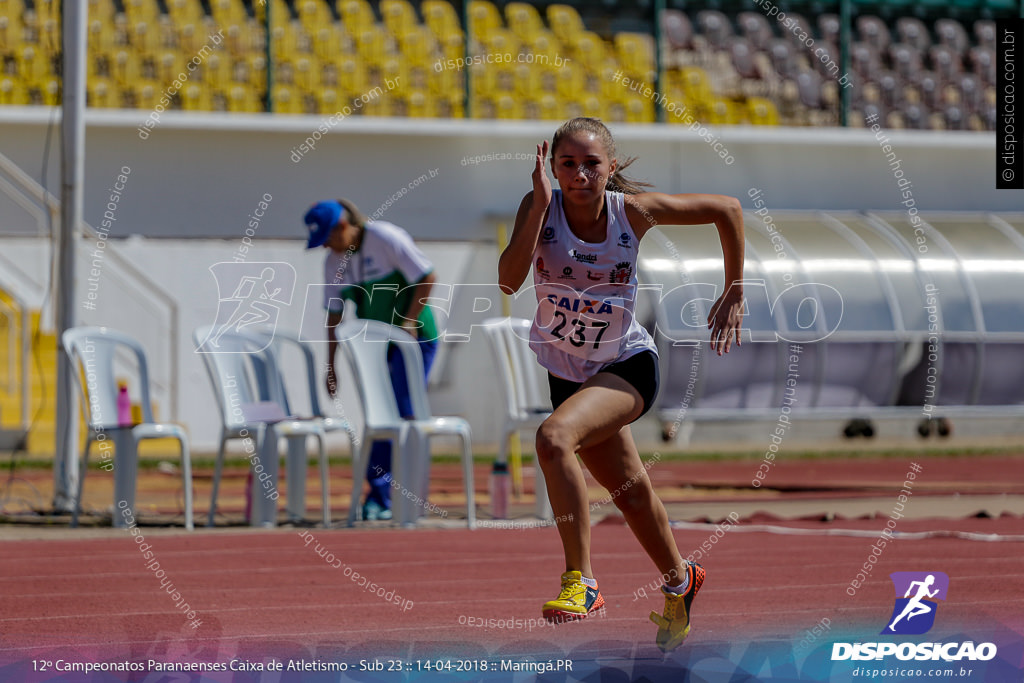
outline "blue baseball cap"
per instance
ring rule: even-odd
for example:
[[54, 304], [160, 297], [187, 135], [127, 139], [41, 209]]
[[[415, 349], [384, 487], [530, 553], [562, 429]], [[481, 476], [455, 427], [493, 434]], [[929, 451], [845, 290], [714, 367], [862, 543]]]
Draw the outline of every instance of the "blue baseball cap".
[[342, 207], [339, 202], [332, 200], [319, 202], [309, 209], [305, 215], [304, 221], [309, 230], [307, 249], [311, 249], [322, 246], [327, 240], [330, 233], [338, 223], [342, 214]]

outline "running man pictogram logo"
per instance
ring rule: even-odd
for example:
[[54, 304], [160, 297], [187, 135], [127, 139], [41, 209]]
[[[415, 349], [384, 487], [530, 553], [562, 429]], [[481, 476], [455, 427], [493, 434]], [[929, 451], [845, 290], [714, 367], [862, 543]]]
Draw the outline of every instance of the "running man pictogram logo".
[[[260, 326], [264, 329], [276, 329], [281, 307], [290, 305], [295, 286], [296, 276], [293, 266], [285, 262], [242, 263], [238, 262], [222, 262], [209, 266], [218, 286], [218, 310], [210, 334], [197, 349], [197, 353], [218, 353], [220, 339], [227, 332], [238, 332], [249, 326]], [[271, 334], [266, 345], [273, 339]]]
[[888, 624], [881, 634], [896, 634], [913, 635], [925, 633], [933, 627], [937, 609], [937, 600], [945, 600], [949, 583], [949, 577], [943, 572], [896, 572], [890, 575], [896, 592], [896, 598], [894, 608]]

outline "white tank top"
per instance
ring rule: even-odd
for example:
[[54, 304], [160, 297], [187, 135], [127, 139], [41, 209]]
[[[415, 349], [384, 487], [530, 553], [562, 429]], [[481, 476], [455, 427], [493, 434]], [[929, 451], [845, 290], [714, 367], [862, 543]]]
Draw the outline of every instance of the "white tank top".
[[636, 272], [638, 241], [626, 216], [623, 193], [605, 191], [607, 230], [605, 240], [600, 243], [584, 242], [574, 235], [568, 225], [563, 209], [561, 190], [553, 190], [549, 211], [534, 253], [533, 274], [538, 307], [530, 333], [530, 345], [542, 366], [554, 375], [573, 382], [584, 382], [608, 364], [624, 360], [644, 350], [657, 351], [651, 335], [635, 320], [634, 309], [638, 282]]

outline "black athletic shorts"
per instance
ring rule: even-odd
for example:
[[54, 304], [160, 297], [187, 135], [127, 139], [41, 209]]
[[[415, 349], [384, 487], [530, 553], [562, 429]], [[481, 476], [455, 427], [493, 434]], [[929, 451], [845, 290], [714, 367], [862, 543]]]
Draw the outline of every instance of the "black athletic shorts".
[[[630, 357], [623, 361], [612, 363], [602, 368], [599, 372], [608, 372], [623, 378], [638, 391], [643, 401], [643, 409], [636, 419], [647, 413], [652, 406], [657, 395], [660, 381], [657, 355], [652, 350], [645, 350]], [[582, 383], [566, 380], [548, 373], [551, 400], [554, 408], [558, 407], [581, 387]]]

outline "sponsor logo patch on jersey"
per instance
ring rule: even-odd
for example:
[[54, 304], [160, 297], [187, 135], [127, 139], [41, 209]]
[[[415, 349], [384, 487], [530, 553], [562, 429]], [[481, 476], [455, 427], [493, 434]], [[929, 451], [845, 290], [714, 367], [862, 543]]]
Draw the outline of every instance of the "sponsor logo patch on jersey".
[[542, 257], [537, 257], [535, 265], [537, 271], [542, 277], [547, 278], [551, 277], [549, 271], [545, 269], [544, 261]]
[[555, 238], [555, 230], [553, 226], [546, 226], [542, 232], [542, 240], [547, 243], [553, 243], [558, 241]]
[[569, 251], [569, 255], [578, 262], [581, 263], [595, 264], [597, 261], [597, 254], [585, 254], [574, 249]]
[[618, 246], [625, 248], [631, 248], [631, 238], [630, 233], [624, 232], [620, 234], [619, 239]]
[[610, 274], [609, 279], [610, 283], [623, 284], [628, 283], [632, 275], [633, 270], [632, 265], [629, 261], [618, 262]]
[[565, 266], [562, 271], [562, 273], [559, 277], [559, 279], [568, 280], [576, 280], [576, 278], [573, 274], [573, 269], [569, 266]]

